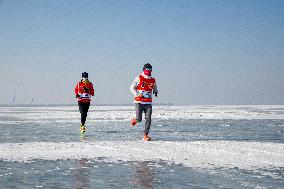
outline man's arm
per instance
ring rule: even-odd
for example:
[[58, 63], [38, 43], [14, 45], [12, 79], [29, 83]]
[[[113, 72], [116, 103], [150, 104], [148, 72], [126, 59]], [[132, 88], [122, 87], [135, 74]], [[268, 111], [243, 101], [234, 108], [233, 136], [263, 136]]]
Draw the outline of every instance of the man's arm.
[[74, 91], [75, 93], [76, 98], [78, 98], [80, 96], [79, 93], [79, 82], [75, 87]]
[[139, 82], [139, 77], [136, 77], [132, 84], [131, 83], [130, 90], [131, 92], [136, 98], [137, 94], [137, 86]]
[[94, 87], [92, 83], [91, 82], [90, 93], [93, 97], [94, 95]]
[[155, 81], [153, 89], [153, 93], [157, 98], [158, 92], [157, 85]]

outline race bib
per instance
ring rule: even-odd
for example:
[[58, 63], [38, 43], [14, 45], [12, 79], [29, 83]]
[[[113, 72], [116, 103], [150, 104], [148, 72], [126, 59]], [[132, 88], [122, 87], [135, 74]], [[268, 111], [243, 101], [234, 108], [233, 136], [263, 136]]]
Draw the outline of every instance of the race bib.
[[86, 93], [82, 93], [81, 95], [80, 93], [80, 98], [85, 99], [90, 99], [91, 98], [90, 94]]
[[143, 98], [152, 98], [152, 92], [148, 91], [139, 91], [139, 94], [142, 94]]

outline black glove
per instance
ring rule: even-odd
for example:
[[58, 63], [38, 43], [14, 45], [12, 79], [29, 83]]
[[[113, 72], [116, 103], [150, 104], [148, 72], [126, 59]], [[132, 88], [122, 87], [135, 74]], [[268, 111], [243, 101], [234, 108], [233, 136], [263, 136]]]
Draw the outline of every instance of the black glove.
[[155, 96], [156, 98], [158, 94], [157, 92], [153, 92], [153, 93]]
[[84, 87], [84, 91], [88, 93], [89, 91], [90, 90], [86, 87]]
[[78, 94], [76, 94], [76, 98], [79, 98], [81, 96]]

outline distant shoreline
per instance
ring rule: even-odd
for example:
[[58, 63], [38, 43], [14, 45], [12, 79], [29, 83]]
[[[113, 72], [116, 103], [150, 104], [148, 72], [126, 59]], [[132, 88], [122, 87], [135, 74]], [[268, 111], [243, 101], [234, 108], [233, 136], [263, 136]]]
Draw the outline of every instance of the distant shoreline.
[[[183, 107], [183, 106], [202, 107], [241, 107], [245, 106], [250, 107], [272, 106], [284, 106], [284, 104], [214, 104], [207, 104], [209, 105], [203, 104], [199, 104], [181, 105], [177, 105], [173, 103], [153, 103], [154, 106], [172, 106]], [[16, 104], [12, 105], [8, 104], [0, 104], [0, 107], [52, 107], [73, 106], [77, 106], [77, 103], [73, 103], [75, 104]], [[124, 104], [91, 104], [91, 106], [133, 106], [133, 103], [126, 103]]]
[[[12, 105], [8, 104], [0, 104], [0, 107], [49, 107], [66, 106], [77, 106], [77, 103], [73, 103], [75, 104], [16, 104]], [[124, 104], [90, 104], [93, 106], [133, 106], [133, 103], [126, 103]], [[153, 105], [160, 106], [174, 106], [174, 104], [172, 103], [153, 103]]]

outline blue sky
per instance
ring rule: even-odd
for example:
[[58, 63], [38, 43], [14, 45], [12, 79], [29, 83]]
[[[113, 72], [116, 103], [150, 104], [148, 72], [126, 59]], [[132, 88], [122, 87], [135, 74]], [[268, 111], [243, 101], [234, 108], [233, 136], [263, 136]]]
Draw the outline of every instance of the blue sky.
[[284, 1], [247, 1], [229, 0], [204, 1], [187, 1], [147, 0], [143, 1], [125, 0], [108, 1], [74, 0], [47, 1], [27, 0], [1, 0], [0, 5], [0, 89], [0, 104], [9, 104], [15, 94], [17, 104], [28, 104], [34, 97], [34, 103], [53, 104], [69, 104], [76, 103], [74, 96], [73, 88], [80, 79], [82, 71], [89, 72], [90, 80], [94, 82], [96, 95], [93, 99], [95, 103], [102, 104], [108, 103], [112, 104], [131, 103], [133, 99], [129, 89], [131, 83], [141, 71], [144, 64], [149, 61], [153, 66], [153, 75], [157, 79], [159, 91], [159, 98], [154, 101], [160, 103], [170, 102], [177, 105], [228, 104], [284, 104]]

